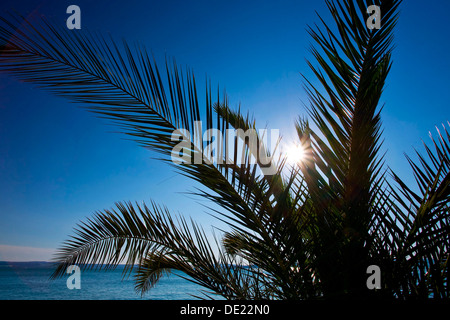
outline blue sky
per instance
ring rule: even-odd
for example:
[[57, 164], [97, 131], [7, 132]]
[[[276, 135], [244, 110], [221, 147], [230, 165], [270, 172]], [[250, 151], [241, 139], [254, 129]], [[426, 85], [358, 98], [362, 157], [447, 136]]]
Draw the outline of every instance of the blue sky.
[[[99, 210], [112, 207], [116, 200], [147, 201], [151, 199], [168, 206], [171, 211], [192, 217], [208, 229], [211, 224], [218, 225], [198, 203], [202, 200], [182, 193], [194, 189], [195, 184], [177, 174], [168, 166], [151, 159], [155, 155], [126, 140], [104, 121], [58, 97], [0, 73], [0, 260], [46, 260], [71, 232], [77, 223]], [[241, 105], [252, 113], [261, 127], [278, 128], [287, 139], [293, 136], [294, 122], [298, 115], [306, 115], [302, 102], [307, 102], [300, 73], [313, 79], [304, 58], [313, 58], [307, 49], [311, 40], [305, 27], [318, 21], [315, 10], [327, 19], [328, 13], [323, 1], [172, 1], [55, 1], [18, 1], [4, 0], [0, 5], [0, 10], [13, 8], [25, 15], [44, 15], [64, 25], [67, 18], [66, 9], [71, 3], [81, 7], [82, 31], [110, 32], [116, 40], [124, 38], [144, 44], [158, 59], [173, 55], [180, 65], [192, 67], [198, 79], [203, 79], [206, 75], [228, 93], [231, 106]], [[401, 7], [401, 15], [396, 29], [392, 68], [381, 102], [386, 104], [382, 114], [385, 141], [382, 150], [387, 151], [386, 162], [407, 181], [414, 183], [403, 153], [413, 154], [413, 147], [421, 149], [421, 139], [428, 142], [428, 131], [435, 132], [434, 127], [450, 120], [449, 103], [450, 88], [448, 76], [450, 71], [448, 24], [449, 0], [405, 0]]]

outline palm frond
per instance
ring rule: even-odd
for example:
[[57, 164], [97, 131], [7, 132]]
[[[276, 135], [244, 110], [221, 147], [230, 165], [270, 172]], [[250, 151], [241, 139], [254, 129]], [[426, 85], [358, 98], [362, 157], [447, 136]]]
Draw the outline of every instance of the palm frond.
[[[335, 24], [335, 30], [319, 16], [323, 26], [310, 27], [308, 31], [315, 43], [311, 48], [311, 52], [318, 66], [309, 61], [307, 62], [320, 84], [321, 88], [315, 86], [305, 77], [305, 88], [308, 95], [310, 104], [307, 108], [309, 115], [318, 131], [313, 130], [307, 121], [300, 120], [297, 125], [298, 136], [309, 151], [309, 159], [302, 164], [302, 173], [316, 212], [314, 223], [319, 227], [310, 236], [316, 244], [313, 248], [315, 256], [321, 257], [317, 266], [319, 273], [326, 277], [321, 279], [330, 293], [346, 287], [361, 291], [365, 270], [369, 262], [369, 255], [374, 239], [369, 233], [373, 220], [384, 213], [378, 207], [382, 197], [379, 193], [384, 180], [383, 157], [379, 157], [381, 130], [381, 123], [379, 103], [385, 81], [390, 69], [393, 33], [398, 14], [397, 10], [401, 1], [377, 1], [373, 2], [345, 0], [347, 1], [326, 1], [328, 7]], [[380, 6], [382, 14], [381, 29], [369, 30], [366, 25], [366, 11], [368, 6], [373, 4]]]
[[416, 150], [419, 162], [417, 165], [411, 158], [407, 156], [409, 162], [416, 178], [417, 186], [420, 193], [414, 191], [397, 175], [393, 173], [394, 180], [397, 184], [397, 188], [392, 187], [394, 198], [402, 211], [407, 213], [400, 216], [406, 221], [402, 223], [402, 242], [395, 253], [398, 259], [404, 262], [404, 272], [410, 276], [408, 286], [413, 287], [417, 294], [427, 297], [432, 293], [436, 297], [449, 297], [448, 276], [448, 264], [450, 244], [450, 209], [448, 204], [450, 200], [450, 136], [445, 126], [443, 126], [443, 132], [438, 131], [438, 142], [430, 135], [434, 151], [424, 142], [424, 146], [428, 159]]
[[68, 265], [74, 264], [81, 265], [83, 269], [92, 268], [113, 268], [119, 264], [125, 262], [125, 273], [130, 273], [135, 269], [136, 289], [143, 294], [155, 285], [164, 273], [169, 273], [173, 270], [178, 270], [190, 277], [188, 279], [229, 299], [241, 299], [248, 298], [251, 291], [244, 290], [243, 286], [254, 286], [255, 272], [244, 269], [243, 264], [237, 260], [221, 253], [220, 246], [212, 244], [202, 229], [193, 222], [189, 223], [180, 216], [176, 221], [166, 208], [161, 207], [152, 202], [150, 207], [144, 204], [116, 203], [116, 209], [97, 212], [95, 216], [75, 229], [75, 235], [65, 242], [58, 252], [54, 259], [59, 264], [52, 276], [53, 278], [63, 275]]
[[[122, 50], [113, 40], [84, 33], [70, 33], [65, 29], [56, 27], [44, 20], [40, 24], [32, 25], [21, 17], [14, 16], [9, 20], [1, 18], [0, 36], [1, 46], [0, 70], [12, 74], [25, 81], [34, 83], [57, 94], [68, 98], [72, 101], [82, 104], [85, 108], [110, 120], [141, 145], [162, 154], [162, 160], [170, 163], [180, 172], [201, 183], [224, 202], [247, 211], [260, 204], [261, 189], [268, 187], [260, 182], [265, 173], [257, 169], [267, 163], [252, 162], [251, 158], [255, 156], [247, 143], [239, 151], [238, 144], [227, 140], [226, 129], [230, 127], [230, 120], [214, 112], [211, 90], [207, 85], [205, 107], [201, 110], [197, 92], [196, 78], [189, 70], [185, 78], [174, 61], [172, 66], [166, 61], [166, 79], [164, 80], [156, 64], [155, 59], [151, 59], [144, 48], [136, 45], [134, 52], [125, 41]], [[203, 140], [203, 130], [217, 128], [223, 141], [216, 151], [218, 155], [218, 163], [209, 163]], [[187, 156], [187, 163], [173, 164], [174, 151], [180, 145], [180, 138], [184, 143], [181, 152]], [[228, 162], [227, 153], [221, 151], [231, 145], [235, 145], [229, 152], [234, 161]], [[257, 137], [256, 146], [265, 150], [263, 139]], [[217, 97], [216, 105], [226, 105], [226, 97], [222, 103]], [[256, 199], [251, 207], [246, 200], [250, 198]], [[279, 170], [274, 166], [274, 174]], [[266, 151], [260, 154], [267, 155]], [[235, 111], [235, 116], [240, 117]], [[202, 124], [206, 124], [202, 130]]]

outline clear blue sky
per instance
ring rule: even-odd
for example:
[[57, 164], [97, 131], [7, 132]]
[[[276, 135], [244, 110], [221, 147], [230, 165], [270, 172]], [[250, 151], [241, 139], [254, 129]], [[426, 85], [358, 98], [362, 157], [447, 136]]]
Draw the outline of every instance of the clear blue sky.
[[[150, 159], [153, 154], [124, 139], [122, 135], [110, 132], [116, 129], [64, 100], [0, 73], [0, 260], [47, 260], [54, 249], [65, 240], [79, 221], [91, 216], [94, 211], [112, 207], [116, 200], [146, 201], [153, 199], [168, 206], [173, 212], [191, 216], [207, 228], [217, 222], [207, 215], [196, 199], [180, 193], [194, 189], [194, 183], [177, 175], [170, 167]], [[110, 32], [115, 39], [141, 42], [158, 57], [174, 56], [179, 64], [193, 68], [197, 78], [203, 79], [206, 73], [213, 83], [226, 89], [232, 106], [242, 105], [243, 109], [253, 113], [261, 127], [277, 128], [288, 138], [293, 135], [294, 121], [298, 115], [305, 115], [302, 101], [307, 103], [300, 72], [313, 79], [304, 58], [313, 58], [307, 49], [311, 40], [305, 27], [318, 21], [315, 11], [329, 18], [324, 1], [267, 1], [261, 0], [193, 1], [102, 1], [20, 1], [2, 0], [0, 10], [14, 8], [23, 14], [44, 15], [64, 25], [67, 18], [66, 8], [73, 3], [81, 7], [82, 31]], [[386, 163], [408, 181], [414, 182], [403, 153], [413, 154], [413, 147], [421, 148], [421, 139], [428, 141], [428, 131], [450, 119], [449, 105], [450, 43], [448, 33], [448, 18], [450, 2], [446, 0], [405, 0], [401, 7], [401, 14], [395, 34], [396, 48], [393, 55], [393, 66], [381, 101], [386, 104], [382, 115], [385, 141], [382, 150], [387, 152]]]

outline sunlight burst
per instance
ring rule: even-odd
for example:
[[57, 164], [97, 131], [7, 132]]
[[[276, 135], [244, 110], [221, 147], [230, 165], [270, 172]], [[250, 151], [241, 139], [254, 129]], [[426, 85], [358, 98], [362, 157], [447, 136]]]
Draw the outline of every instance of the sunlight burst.
[[286, 151], [287, 162], [291, 164], [299, 164], [305, 157], [305, 151], [302, 145], [297, 144], [293, 144], [288, 147]]

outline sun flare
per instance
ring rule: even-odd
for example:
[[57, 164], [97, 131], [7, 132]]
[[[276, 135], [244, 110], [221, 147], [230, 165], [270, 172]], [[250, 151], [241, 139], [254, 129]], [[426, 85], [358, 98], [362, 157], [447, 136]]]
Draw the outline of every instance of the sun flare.
[[304, 147], [298, 144], [292, 144], [287, 148], [286, 153], [286, 159], [288, 163], [293, 164], [298, 164], [304, 159], [305, 155], [305, 152]]

